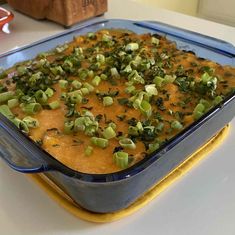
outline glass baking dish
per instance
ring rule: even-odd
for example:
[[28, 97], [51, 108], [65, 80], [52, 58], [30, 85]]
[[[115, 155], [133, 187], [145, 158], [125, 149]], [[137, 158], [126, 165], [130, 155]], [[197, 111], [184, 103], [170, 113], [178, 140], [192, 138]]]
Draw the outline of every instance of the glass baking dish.
[[[221, 103], [212, 109], [198, 120], [182, 131], [152, 154], [128, 169], [114, 173], [106, 174], [88, 174], [75, 171], [67, 167], [55, 159], [39, 147], [34, 142], [21, 132], [9, 121], [2, 115], [0, 115], [0, 156], [15, 170], [25, 173], [43, 173], [73, 199], [74, 202], [88, 210], [101, 213], [113, 212], [119, 210], [128, 206], [148, 190], [152, 186], [163, 178], [171, 171], [186, 159], [192, 153], [204, 143], [232, 119], [235, 115], [235, 91]], [[212, 60], [223, 65], [228, 65], [235, 66], [235, 47], [226, 42], [177, 28], [157, 22], [140, 22], [125, 20], [92, 20], [79, 26], [67, 30], [63, 33], [4, 54], [0, 55], [0, 66], [6, 69], [12, 66], [16, 63], [34, 58], [39, 53], [53, 49], [58, 45], [72, 40], [73, 36], [84, 34], [106, 28], [125, 29], [133, 31], [140, 34], [145, 33], [155, 33], [166, 36], [170, 40], [176, 42], [179, 49], [195, 52], [200, 57]]]

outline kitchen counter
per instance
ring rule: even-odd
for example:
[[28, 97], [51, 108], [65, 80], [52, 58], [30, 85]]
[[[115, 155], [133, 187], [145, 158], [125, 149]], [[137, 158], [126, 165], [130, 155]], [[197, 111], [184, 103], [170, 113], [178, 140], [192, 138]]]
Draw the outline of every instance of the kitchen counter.
[[[138, 235], [147, 234], [152, 235], [156, 234], [169, 235], [173, 234], [186, 235], [235, 235], [235, 229], [234, 219], [235, 215], [235, 160], [234, 156], [235, 150], [235, 119], [232, 120], [229, 135], [222, 145], [214, 151], [204, 160], [183, 177], [171, 186], [158, 197], [142, 209], [130, 216], [119, 221], [108, 224], [95, 224], [79, 220], [60, 207], [53, 201], [25, 175], [12, 170], [0, 159], [0, 234], [13, 235], [34, 235], [38, 234], [49, 235], [71, 235], [76, 234], [87, 235], [110, 234], [133, 234]], [[105, 14], [104, 18], [120, 18], [142, 20], [155, 20], [225, 40], [235, 45], [235, 28], [161, 9], [151, 8], [129, 0], [111, 0], [109, 4], [109, 12]], [[14, 12], [16, 18], [4, 32], [0, 32], [0, 54], [67, 30], [61, 26], [47, 21], [36, 21], [19, 13]]]

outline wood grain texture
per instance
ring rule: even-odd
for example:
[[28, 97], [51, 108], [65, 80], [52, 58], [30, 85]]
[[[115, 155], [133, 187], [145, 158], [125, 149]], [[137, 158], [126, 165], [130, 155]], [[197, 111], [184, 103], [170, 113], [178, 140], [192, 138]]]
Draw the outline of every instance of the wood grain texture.
[[56, 22], [61, 24], [65, 26], [70, 26], [76, 23], [102, 14], [107, 11], [107, 0], [34, 0], [32, 5], [32, 0], [20, 0], [22, 1], [14, 0], [8, 0], [9, 5], [15, 9], [19, 11], [36, 19], [48, 19]]

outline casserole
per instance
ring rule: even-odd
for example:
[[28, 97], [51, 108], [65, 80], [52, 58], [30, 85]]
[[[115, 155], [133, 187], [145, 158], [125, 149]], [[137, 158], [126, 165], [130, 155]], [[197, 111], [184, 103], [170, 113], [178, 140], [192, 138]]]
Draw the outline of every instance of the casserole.
[[[3, 117], [1, 117], [1, 127], [0, 131], [1, 139], [1, 155], [14, 169], [24, 172], [43, 172], [73, 199], [76, 203], [89, 210], [102, 213], [115, 211], [126, 207], [183, 161], [191, 153], [195, 150], [227, 123], [231, 120], [234, 115], [234, 92], [224, 100], [222, 104], [212, 109], [204, 116], [184, 130], [168, 142], [160, 147], [159, 150], [130, 168], [116, 173], [94, 175], [96, 174], [85, 174], [72, 170], [55, 160], [37, 146]], [[108, 20], [106, 21], [94, 21], [75, 29], [68, 30], [66, 33], [39, 43], [32, 45], [15, 52], [6, 54], [1, 56], [0, 62], [3, 67], [7, 68], [20, 61], [33, 58], [39, 52], [46, 51], [53, 48], [56, 45], [67, 40], [71, 40], [74, 35], [83, 34], [90, 31], [95, 31], [104, 28], [125, 28], [133, 31], [137, 33], [152, 33], [165, 34], [171, 40], [176, 42], [179, 48], [189, 50], [195, 51], [197, 55], [205, 58], [212, 59], [221, 64], [234, 65], [234, 47], [226, 43], [209, 38], [204, 38], [200, 35], [194, 34], [164, 25], [158, 23], [138, 22], [118, 20]]]

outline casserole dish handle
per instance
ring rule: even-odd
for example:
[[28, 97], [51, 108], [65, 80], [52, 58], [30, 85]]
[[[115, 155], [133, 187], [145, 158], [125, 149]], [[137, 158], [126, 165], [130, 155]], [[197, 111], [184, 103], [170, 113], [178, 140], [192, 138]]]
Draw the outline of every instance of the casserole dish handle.
[[48, 162], [44, 161], [43, 158], [44, 153], [42, 153], [41, 149], [32, 141], [28, 138], [22, 133], [8, 120], [2, 115], [0, 113], [0, 157], [4, 159], [11, 168], [20, 172], [27, 173], [36, 173], [48, 171], [50, 167], [49, 166]]

